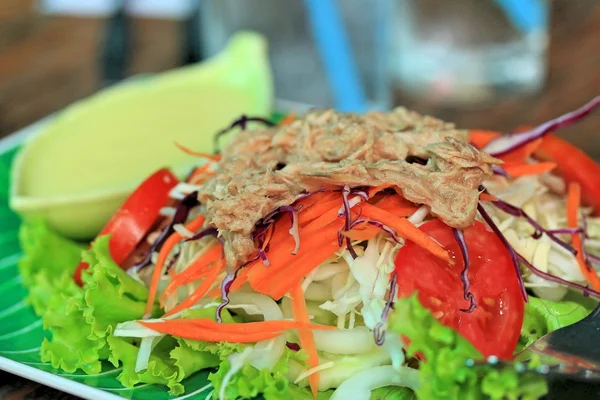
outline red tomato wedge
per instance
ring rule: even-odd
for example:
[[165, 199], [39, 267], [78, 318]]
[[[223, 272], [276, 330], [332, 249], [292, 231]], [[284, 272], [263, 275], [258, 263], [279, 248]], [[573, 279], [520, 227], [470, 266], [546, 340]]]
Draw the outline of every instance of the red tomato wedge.
[[412, 242], [408, 242], [399, 252], [396, 259], [399, 297], [407, 297], [417, 291], [420, 302], [443, 324], [455, 329], [466, 338], [485, 356], [495, 355], [503, 359], [510, 359], [516, 347], [524, 317], [524, 304], [515, 272], [509, 254], [498, 237], [493, 233], [488, 231], [483, 223], [477, 221], [464, 232], [470, 258], [469, 273], [470, 291], [474, 295], [477, 307], [470, 314], [460, 310], [469, 308], [469, 302], [464, 299], [464, 287], [460, 277], [464, 266], [462, 255], [453, 235], [452, 229], [439, 220], [433, 220], [422, 225], [420, 229], [435, 239], [448, 250], [455, 261], [454, 265], [447, 264]]
[[[169, 193], [179, 182], [176, 176], [168, 169], [162, 169], [157, 171], [145, 180], [126, 200], [101, 231], [98, 236], [111, 234], [109, 248], [112, 258], [117, 264], [121, 264], [135, 249], [155, 223], [159, 216], [160, 209], [166, 205], [169, 199]], [[74, 280], [78, 285], [82, 285], [81, 272], [90, 266], [86, 263], [81, 261], [74, 274]]]

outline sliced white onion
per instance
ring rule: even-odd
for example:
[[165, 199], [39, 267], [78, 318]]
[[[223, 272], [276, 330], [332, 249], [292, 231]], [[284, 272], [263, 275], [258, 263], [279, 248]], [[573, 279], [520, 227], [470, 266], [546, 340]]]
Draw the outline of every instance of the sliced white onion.
[[159, 215], [165, 217], [173, 217], [175, 214], [176, 208], [174, 207], [162, 207], [159, 212]]
[[[285, 337], [283, 334], [275, 338], [270, 340], [259, 342], [253, 347], [260, 357], [252, 357], [250, 361], [251, 365], [259, 370], [266, 369], [272, 369], [275, 364], [280, 360], [285, 350]], [[235, 292], [230, 294], [230, 304], [234, 305], [238, 304], [242, 304], [246, 305], [251, 304], [256, 306], [263, 313], [265, 321], [274, 320], [283, 320], [284, 316], [280, 308], [275, 301], [271, 298], [262, 294], [252, 293]], [[268, 347], [269, 351], [265, 351]]]
[[304, 371], [298, 376], [294, 382], [294, 384], [297, 384], [302, 380], [308, 377], [313, 374], [329, 368], [332, 368], [335, 364], [334, 362], [330, 361]]
[[190, 238], [194, 236], [194, 232], [193, 232], [189, 230], [182, 224], [176, 224], [173, 226], [173, 230], [178, 233], [178, 234], [184, 238]]
[[[119, 337], [135, 337], [137, 338], [154, 337], [162, 336], [163, 334], [159, 332], [153, 330], [142, 325], [135, 321], [126, 321], [128, 322], [118, 323], [113, 334], [113, 335]], [[148, 320], [145, 322], [161, 321], [163, 320]]]
[[313, 333], [315, 344], [318, 350], [336, 354], [343, 354], [348, 355], [365, 353], [373, 350], [376, 346], [373, 339], [373, 334], [366, 326], [361, 326], [350, 329], [338, 330], [314, 330]]
[[135, 372], [139, 372], [143, 370], [147, 369], [152, 351], [158, 343], [165, 335], [162, 335], [158, 337], [146, 337], [141, 340], [140, 346], [136, 360], [135, 368]]
[[425, 205], [423, 205], [416, 211], [410, 216], [408, 218], [409, 222], [413, 224], [417, 224], [422, 222], [429, 213], [429, 207]]
[[371, 391], [378, 388], [389, 386], [400, 386], [407, 387], [414, 390], [418, 388], [420, 383], [418, 370], [407, 367], [402, 367], [399, 371], [390, 366], [377, 366], [359, 372], [342, 383], [331, 396], [330, 400], [344, 400], [348, 399], [359, 400], [369, 400], [371, 395]]

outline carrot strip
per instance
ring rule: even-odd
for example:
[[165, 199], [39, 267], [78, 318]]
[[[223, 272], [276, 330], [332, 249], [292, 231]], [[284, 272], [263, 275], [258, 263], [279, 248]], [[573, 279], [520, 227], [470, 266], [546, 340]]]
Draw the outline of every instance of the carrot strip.
[[167, 320], [160, 322], [153, 322], [137, 321], [144, 326], [161, 333], [168, 334], [173, 336], [187, 339], [200, 340], [210, 342], [250, 343], [271, 339], [282, 334], [282, 332], [265, 332], [249, 334], [239, 333], [232, 333], [224, 332], [212, 329], [206, 329], [184, 325], [176, 323], [172, 323], [172, 321]]
[[396, 194], [396, 195], [385, 196], [382, 200], [376, 203], [377, 207], [385, 210], [398, 217], [406, 217], [411, 215], [418, 210], [419, 207], [416, 206], [412, 203], [407, 200]]
[[388, 184], [386, 185], [382, 185], [370, 188], [367, 193], [369, 198], [371, 198], [377, 194], [377, 193], [394, 186], [392, 185]]
[[470, 140], [469, 138], [470, 143], [474, 145], [476, 148], [480, 149], [484, 148], [487, 144], [497, 137], [501, 136], [501, 133], [495, 131], [485, 130], [470, 130], [469, 132]]
[[208, 163], [195, 169], [192, 173], [188, 178], [187, 181], [194, 184], [199, 184], [204, 182], [207, 178], [215, 175], [216, 173], [208, 170], [212, 164]]
[[165, 288], [161, 294], [161, 301], [165, 301], [167, 297], [171, 295], [181, 286], [189, 283], [202, 277], [203, 274], [210, 265], [217, 261], [222, 254], [222, 247], [220, 244], [216, 244], [209, 249], [195, 260], [181, 273], [173, 277], [170, 283]]
[[378, 235], [382, 230], [376, 226], [368, 225], [366, 226], [358, 226], [347, 232], [341, 232], [344, 236], [349, 238], [352, 240], [359, 240], [361, 241], [368, 240]]
[[220, 272], [224, 269], [225, 265], [224, 259], [221, 259], [219, 263], [212, 268], [206, 276], [202, 283], [198, 287], [192, 294], [182, 302], [175, 307], [163, 315], [166, 316], [172, 315], [176, 313], [192, 306], [203, 297], [207, 294], [210, 289], [215, 282]]
[[480, 192], [479, 200], [482, 201], [498, 201], [499, 199], [495, 196], [489, 193], [483, 192], [481, 194]]
[[280, 121], [279, 125], [282, 126], [289, 125], [295, 121], [297, 119], [296, 114], [295, 112], [292, 112], [288, 114]]
[[[290, 291], [291, 297], [292, 311], [295, 319], [299, 322], [309, 323], [310, 319], [301, 285], [297, 285]], [[298, 332], [301, 347], [308, 353], [307, 365], [311, 368], [317, 367], [319, 364], [319, 358], [312, 331], [308, 329], [300, 328]], [[320, 376], [318, 372], [312, 374], [308, 377], [311, 390], [314, 397], [316, 398], [318, 390]]]
[[529, 164], [514, 163], [516, 164], [508, 163], [503, 165], [503, 167], [508, 174], [512, 177], [528, 176], [533, 175], [537, 175], [549, 172], [556, 168], [556, 163], [552, 162], [541, 162], [537, 163]]
[[[177, 319], [167, 320], [174, 324], [178, 324], [184, 326], [215, 330], [221, 332], [247, 334], [252, 334], [264, 332], [278, 332], [300, 328], [304, 328], [314, 330], [335, 330], [336, 328], [332, 326], [307, 323], [289, 320], [272, 320], [256, 322], [230, 323], [220, 323], [213, 320], [205, 318], [185, 319]], [[153, 322], [146, 322], [150, 324]]]
[[173, 142], [178, 148], [184, 152], [189, 155], [205, 158], [214, 161], [219, 161], [221, 157], [220, 154], [213, 155], [213, 154], [202, 152], [195, 151], [188, 148], [182, 145], [177, 142]]
[[540, 146], [542, 144], [543, 138], [539, 138], [522, 146], [517, 148], [510, 152], [499, 157], [501, 159], [506, 162], [523, 162], [527, 160]]
[[439, 258], [453, 265], [453, 262], [448, 251], [427, 235], [420, 230], [405, 218], [399, 218], [388, 212], [377, 207], [367, 203], [363, 203], [361, 216], [382, 222], [395, 230], [398, 235], [415, 243]]
[[340, 248], [336, 239], [330, 237], [330, 240], [311, 249], [307, 249], [304, 255], [296, 259], [267, 281], [262, 281], [260, 287], [254, 289], [277, 299], [282, 298], [286, 293], [290, 291], [293, 286], [299, 284], [305, 276], [320, 265], [326, 260], [335, 254]]
[[[578, 228], [578, 217], [580, 209], [581, 197], [581, 186], [577, 182], [573, 182], [568, 185], [567, 204], [567, 223], [569, 228]], [[573, 245], [577, 252], [576, 256], [580, 270], [586, 279], [595, 290], [600, 290], [600, 279], [595, 270], [587, 265], [583, 257], [583, 250], [581, 235], [572, 235], [572, 241]]]
[[320, 204], [316, 205], [305, 211], [300, 211], [299, 216], [299, 221], [300, 227], [306, 226], [306, 224], [311, 222], [327, 213], [328, 212], [337, 214], [338, 211], [343, 204], [343, 201], [340, 194], [339, 198]]
[[[156, 264], [153, 273], [149, 289], [148, 298], [145, 310], [145, 315], [149, 315], [151, 313], [157, 293], [160, 278], [166, 259], [177, 243], [182, 240], [181, 234], [174, 232], [165, 242], [160, 250]], [[205, 215], [200, 215], [185, 226], [185, 228], [193, 232], [202, 227], [205, 221]]]
[[[302, 256], [311, 249], [317, 248], [328, 242], [329, 238], [337, 239], [337, 232], [342, 228], [344, 221], [340, 218], [329, 225], [319, 230], [319, 234], [314, 234], [307, 228], [300, 231], [300, 241], [301, 245], [297, 255], [292, 255], [290, 249], [294, 240], [292, 237], [288, 237], [281, 243], [272, 242], [271, 250], [267, 253], [271, 266], [267, 268], [262, 262], [258, 262], [251, 269], [248, 277], [248, 281], [253, 288], [276, 283], [275, 275], [278, 271], [283, 270], [287, 271], [286, 267], [296, 259]], [[337, 219], [337, 209], [335, 218]]]
[[340, 198], [340, 193], [333, 192], [329, 191], [325, 191], [323, 192], [315, 193], [303, 199], [297, 201], [296, 204], [300, 207], [301, 205], [302, 210], [305, 211], [311, 207], [315, 206], [315, 205], [330, 201], [337, 198]]

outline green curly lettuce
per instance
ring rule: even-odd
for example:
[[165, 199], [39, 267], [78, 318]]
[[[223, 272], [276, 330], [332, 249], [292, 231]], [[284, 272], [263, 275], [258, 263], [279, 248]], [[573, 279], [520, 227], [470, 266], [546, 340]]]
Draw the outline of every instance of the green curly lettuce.
[[523, 348], [528, 346], [541, 337], [550, 332], [572, 324], [579, 321], [584, 318], [589, 314], [590, 310], [575, 302], [567, 301], [556, 302], [533, 297], [530, 296], [529, 301], [525, 306], [525, 312], [519, 345]]
[[[407, 354], [412, 357], [420, 353], [426, 361], [421, 362], [419, 369], [422, 384], [416, 392], [417, 398], [425, 400], [444, 399], [518, 399], [529, 400], [541, 398], [547, 391], [547, 384], [543, 378], [532, 373], [519, 373], [513, 368], [500, 369], [485, 364], [468, 366], [468, 361], [483, 358], [470, 342], [452, 329], [443, 325], [433, 317], [431, 313], [421, 305], [416, 295], [397, 301], [389, 320], [389, 331], [408, 337], [411, 343], [407, 348]], [[528, 367], [534, 367], [533, 363]]]
[[[82, 247], [58, 235], [40, 223], [23, 224], [20, 235], [25, 255], [20, 265], [21, 273], [30, 292], [29, 300], [43, 320], [44, 328], [50, 332], [50, 338], [43, 341], [41, 351], [41, 360], [70, 373], [80, 369], [89, 374], [101, 373], [103, 361], [107, 360], [116, 366], [121, 365], [123, 370], [118, 379], [126, 387], [132, 387], [139, 383], [155, 383], [168, 386], [172, 395], [183, 393], [182, 380], [197, 371], [217, 366], [221, 359], [214, 354], [227, 346], [206, 344], [206, 350], [198, 343], [189, 343], [166, 336], [158, 343], [149, 360], [148, 368], [139, 372], [135, 371], [139, 343], [112, 335], [115, 327], [118, 323], [142, 318], [148, 295], [147, 288], [123, 271], [110, 257], [107, 236], [97, 238], [89, 251], [83, 251]], [[83, 288], [73, 282], [72, 275], [83, 254], [83, 259], [91, 265], [82, 276]], [[237, 351], [236, 345], [231, 345], [231, 351]], [[158, 314], [157, 306], [153, 313]]]

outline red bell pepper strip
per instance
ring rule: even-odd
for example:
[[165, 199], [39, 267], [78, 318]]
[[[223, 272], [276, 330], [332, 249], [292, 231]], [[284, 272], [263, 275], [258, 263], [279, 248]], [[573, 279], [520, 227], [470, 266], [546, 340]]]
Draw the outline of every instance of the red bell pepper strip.
[[596, 213], [600, 211], [600, 165], [584, 152], [584, 151], [567, 141], [551, 134], [547, 134], [544, 138], [540, 146], [534, 153], [535, 158], [545, 161], [554, 161], [557, 165], [556, 172], [565, 179], [567, 183], [573, 182], [577, 182], [581, 185], [582, 191], [582, 199], [585, 204], [593, 207]]

